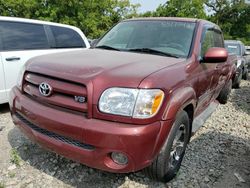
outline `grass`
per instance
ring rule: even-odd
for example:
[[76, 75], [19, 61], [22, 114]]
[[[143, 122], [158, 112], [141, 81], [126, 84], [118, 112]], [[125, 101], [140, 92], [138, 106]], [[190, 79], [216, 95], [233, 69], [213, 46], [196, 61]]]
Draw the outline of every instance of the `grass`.
[[17, 174], [11, 172], [8, 174], [10, 178], [14, 178], [16, 175]]
[[3, 182], [0, 182], [0, 188], [5, 188], [5, 186]]
[[20, 166], [21, 160], [21, 159], [16, 149], [13, 148], [11, 151], [10, 157], [11, 159], [11, 163], [15, 164], [16, 166]]
[[176, 175], [176, 177], [180, 176], [181, 172], [179, 170]]

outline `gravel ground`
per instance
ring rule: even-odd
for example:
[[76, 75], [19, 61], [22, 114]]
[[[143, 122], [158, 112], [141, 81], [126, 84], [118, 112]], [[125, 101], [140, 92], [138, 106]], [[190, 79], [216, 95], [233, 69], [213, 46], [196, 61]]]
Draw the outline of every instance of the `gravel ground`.
[[250, 188], [250, 81], [242, 81], [242, 89], [233, 90], [228, 105], [219, 105], [215, 113], [209, 118], [205, 124], [195, 135], [192, 139], [185, 156], [181, 169], [176, 178], [167, 184], [156, 182], [149, 179], [141, 172], [126, 174], [114, 174], [92, 169], [47, 151], [25, 138], [17, 128], [13, 125], [7, 105], [0, 105], [0, 188], [7, 187], [54, 187], [52, 188], [61, 187], [119, 187], [123, 188], [146, 187], [168, 187], [189, 188], [193, 187], [210, 188], [208, 187], [222, 188], [239, 187], [246, 188]]

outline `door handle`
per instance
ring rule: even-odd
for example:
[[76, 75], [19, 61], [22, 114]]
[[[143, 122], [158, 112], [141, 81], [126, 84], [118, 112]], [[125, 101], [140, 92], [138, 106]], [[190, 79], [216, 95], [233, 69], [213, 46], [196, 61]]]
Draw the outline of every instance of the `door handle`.
[[217, 70], [223, 68], [220, 66], [216, 66], [215, 69]]
[[18, 57], [10, 57], [5, 59], [7, 60], [5, 61], [18, 61], [22, 58]]

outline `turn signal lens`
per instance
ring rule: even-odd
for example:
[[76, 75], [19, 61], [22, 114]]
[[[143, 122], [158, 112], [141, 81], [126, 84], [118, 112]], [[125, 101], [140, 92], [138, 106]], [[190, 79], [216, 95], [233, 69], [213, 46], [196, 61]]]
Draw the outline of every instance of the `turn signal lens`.
[[164, 96], [163, 92], [159, 92], [159, 94], [155, 96], [152, 108], [152, 114], [155, 114], [157, 111], [162, 102]]
[[141, 89], [143, 90], [140, 90], [135, 108], [134, 115], [133, 117], [136, 118], [149, 118], [155, 115], [159, 110], [163, 101], [164, 97], [164, 92], [158, 89], [148, 90], [144, 89], [146, 90]]

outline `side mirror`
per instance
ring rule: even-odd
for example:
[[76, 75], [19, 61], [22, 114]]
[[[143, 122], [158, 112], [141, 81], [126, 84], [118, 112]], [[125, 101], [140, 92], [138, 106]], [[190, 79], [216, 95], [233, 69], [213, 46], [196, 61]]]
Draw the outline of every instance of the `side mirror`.
[[228, 57], [228, 53], [226, 49], [225, 48], [221, 48], [216, 47], [212, 48], [208, 49], [208, 50], [203, 58], [203, 61], [207, 63], [218, 63], [227, 61]]
[[90, 45], [91, 45], [91, 44], [93, 41], [93, 39], [91, 39], [87, 38], [88, 41]]

